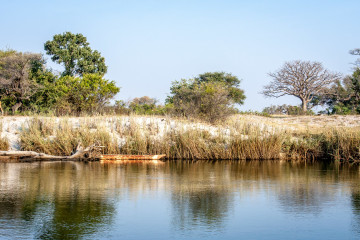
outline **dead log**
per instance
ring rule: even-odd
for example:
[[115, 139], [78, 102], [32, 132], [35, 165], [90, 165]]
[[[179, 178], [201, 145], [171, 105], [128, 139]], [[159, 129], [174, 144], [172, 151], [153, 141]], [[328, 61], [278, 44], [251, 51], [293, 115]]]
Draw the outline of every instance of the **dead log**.
[[92, 153], [93, 153], [95, 147], [94, 146], [90, 146], [84, 149], [84, 148], [79, 145], [78, 146], [76, 151], [73, 155], [69, 156], [59, 156], [51, 155], [43, 153], [39, 153], [34, 151], [0, 151], [0, 160], [5, 160], [6, 158], [13, 159], [17, 159], [21, 161], [27, 161], [52, 160], [60, 160], [64, 161], [69, 160], [80, 160], [91, 159], [94, 157]]

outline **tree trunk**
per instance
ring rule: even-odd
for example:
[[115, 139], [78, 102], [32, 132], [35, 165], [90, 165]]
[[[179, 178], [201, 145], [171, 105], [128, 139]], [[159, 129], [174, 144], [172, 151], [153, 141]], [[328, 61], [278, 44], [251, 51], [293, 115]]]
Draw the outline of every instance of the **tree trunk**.
[[301, 105], [303, 113], [306, 113], [307, 111], [307, 105], [308, 101], [304, 99], [301, 99], [302, 103], [302, 105]]
[[12, 105], [12, 110], [13, 114], [22, 106], [22, 102], [20, 102], [16, 103], [13, 107]]

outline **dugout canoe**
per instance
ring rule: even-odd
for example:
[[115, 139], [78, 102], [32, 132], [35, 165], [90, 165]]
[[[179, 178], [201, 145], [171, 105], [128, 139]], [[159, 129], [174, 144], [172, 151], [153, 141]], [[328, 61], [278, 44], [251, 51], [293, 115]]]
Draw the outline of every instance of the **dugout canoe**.
[[165, 154], [157, 155], [123, 155], [115, 154], [117, 155], [103, 154], [105, 155], [100, 155], [100, 160], [159, 160], [165, 157], [166, 156]]

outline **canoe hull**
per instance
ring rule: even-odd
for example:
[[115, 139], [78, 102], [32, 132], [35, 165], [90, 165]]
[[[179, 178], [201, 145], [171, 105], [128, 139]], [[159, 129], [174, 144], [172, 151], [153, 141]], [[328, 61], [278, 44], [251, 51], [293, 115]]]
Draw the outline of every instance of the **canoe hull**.
[[159, 160], [165, 157], [166, 156], [165, 154], [159, 155], [117, 155], [119, 154], [113, 155], [107, 154], [105, 155], [100, 155], [100, 160]]

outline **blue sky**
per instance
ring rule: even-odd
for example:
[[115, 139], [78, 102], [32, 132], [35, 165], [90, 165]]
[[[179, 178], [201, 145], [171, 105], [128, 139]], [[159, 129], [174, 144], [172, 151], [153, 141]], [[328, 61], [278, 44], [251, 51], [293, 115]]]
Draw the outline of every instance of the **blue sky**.
[[[325, 67], [333, 71], [349, 74], [356, 58], [348, 53], [352, 48], [360, 48], [360, 36], [358, 14], [360, 7], [360, 0], [323, 0], [281, 1], [189, 0], [97, 1], [67, 0], [40, 1], [0, 0], [2, 10], [0, 16], [1, 27], [0, 48], [4, 49], [8, 47], [16, 50], [45, 53], [42, 45], [55, 34], [70, 31], [74, 33], [81, 33], [86, 36], [92, 48], [98, 50], [105, 57], [108, 68], [107, 79], [116, 81], [121, 90], [115, 98], [125, 100], [146, 95], [156, 98], [161, 102], [166, 98], [172, 81], [193, 77], [201, 73], [212, 71], [223, 71], [231, 73], [242, 79], [241, 86], [245, 91], [247, 98], [241, 110], [260, 110], [272, 104], [297, 104], [301, 103], [294, 97], [284, 97], [276, 99], [265, 98], [259, 93], [271, 80], [266, 74], [280, 68], [285, 61], [294, 60], [309, 60], [322, 62]], [[60, 70], [62, 68], [51, 62], [48, 55], [48, 67]]]

